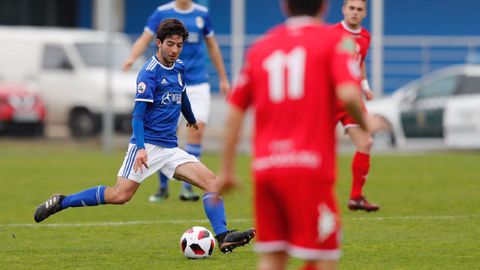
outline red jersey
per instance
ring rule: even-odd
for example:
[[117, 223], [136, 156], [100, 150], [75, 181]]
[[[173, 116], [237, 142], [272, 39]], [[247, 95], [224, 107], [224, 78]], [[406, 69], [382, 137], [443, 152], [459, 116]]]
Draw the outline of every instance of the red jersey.
[[356, 41], [357, 45], [356, 51], [357, 55], [357, 63], [361, 66], [362, 66], [364, 62], [369, 49], [370, 41], [371, 37], [370, 34], [365, 28], [361, 27], [361, 28], [357, 30], [351, 29], [343, 22], [345, 21], [342, 21], [332, 26], [336, 29], [341, 30], [345, 33], [349, 34]]
[[270, 31], [250, 48], [246, 56], [246, 61], [230, 99], [230, 103], [242, 110], [246, 110], [251, 105], [254, 109], [255, 124], [254, 139], [254, 159], [252, 168], [257, 172], [265, 170], [290, 168], [321, 169], [327, 179], [333, 181], [335, 177], [335, 154], [336, 142], [334, 128], [334, 119], [336, 99], [335, 86], [344, 83], [358, 83], [361, 75], [354, 58], [355, 43], [351, 38], [336, 30], [313, 19], [301, 18], [290, 18], [283, 24]]

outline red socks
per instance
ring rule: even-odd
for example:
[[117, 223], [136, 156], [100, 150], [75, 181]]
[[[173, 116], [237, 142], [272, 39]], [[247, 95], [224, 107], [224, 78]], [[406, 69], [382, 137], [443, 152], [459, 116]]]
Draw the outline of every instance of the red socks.
[[352, 199], [358, 198], [362, 196], [362, 189], [368, 175], [369, 170], [370, 166], [370, 155], [362, 153], [357, 151], [354, 156], [352, 163], [352, 174], [353, 178], [352, 183], [352, 187], [350, 197]]

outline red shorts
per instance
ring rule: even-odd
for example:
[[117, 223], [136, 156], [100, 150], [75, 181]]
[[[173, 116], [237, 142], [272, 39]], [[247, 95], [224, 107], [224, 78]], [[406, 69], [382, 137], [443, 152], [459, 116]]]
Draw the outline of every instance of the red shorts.
[[[358, 126], [358, 124], [354, 118], [350, 116], [350, 115], [346, 110], [342, 103], [337, 102], [336, 107], [335, 119], [335, 123], [341, 122], [345, 129]], [[362, 103], [362, 107], [364, 112], [367, 112], [366, 108], [363, 102]]]
[[306, 260], [337, 260], [340, 256], [340, 223], [334, 191], [334, 181], [326, 181], [317, 170], [305, 169], [272, 169], [255, 173], [255, 202], [257, 238], [255, 250], [261, 253], [266, 253], [282, 251], [286, 252], [291, 256]]

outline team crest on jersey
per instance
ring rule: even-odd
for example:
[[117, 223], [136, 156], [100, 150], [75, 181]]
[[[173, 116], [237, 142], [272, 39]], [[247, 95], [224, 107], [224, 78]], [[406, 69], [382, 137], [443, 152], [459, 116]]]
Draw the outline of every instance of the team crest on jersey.
[[338, 44], [337, 46], [337, 50], [342, 53], [347, 53], [351, 55], [354, 55], [356, 52], [357, 45], [354, 40], [349, 37], [345, 36], [344, 36]]
[[178, 81], [179, 85], [183, 87], [183, 82], [181, 76], [180, 72], [179, 74], [178, 72]]
[[143, 94], [145, 92], [146, 88], [146, 84], [143, 82], [141, 82], [137, 84], [137, 91], [139, 94]]
[[196, 20], [196, 24], [199, 29], [202, 29], [204, 26], [204, 21], [202, 17], [201, 16], [197, 16], [195, 22]]

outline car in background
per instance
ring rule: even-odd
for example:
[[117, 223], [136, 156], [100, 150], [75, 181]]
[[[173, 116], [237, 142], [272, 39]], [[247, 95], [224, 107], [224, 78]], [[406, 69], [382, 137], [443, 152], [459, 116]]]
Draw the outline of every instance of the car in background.
[[20, 84], [14, 83], [0, 82], [0, 134], [5, 135], [39, 136], [43, 135], [44, 128], [44, 124], [46, 113], [44, 105], [38, 94], [37, 94], [25, 86]]
[[86, 137], [98, 134], [102, 127], [102, 115], [110, 110], [114, 116], [114, 125], [117, 131], [129, 133], [131, 129], [131, 114], [133, 110], [137, 72], [146, 60], [141, 56], [129, 72], [120, 71], [122, 61], [130, 54], [131, 42], [125, 33], [114, 33], [110, 35], [105, 32], [93, 30], [41, 27], [7, 26], [0, 26], [0, 73], [7, 80], [19, 81], [35, 86], [45, 104], [47, 111], [46, 124], [68, 126], [73, 137]]
[[389, 97], [367, 102], [367, 108], [370, 113], [383, 117], [389, 123], [390, 129], [375, 135], [375, 143], [381, 147], [395, 146], [399, 148], [436, 146], [454, 148], [480, 148], [480, 65], [470, 64], [464, 64], [447, 67], [431, 73], [400, 88]]

